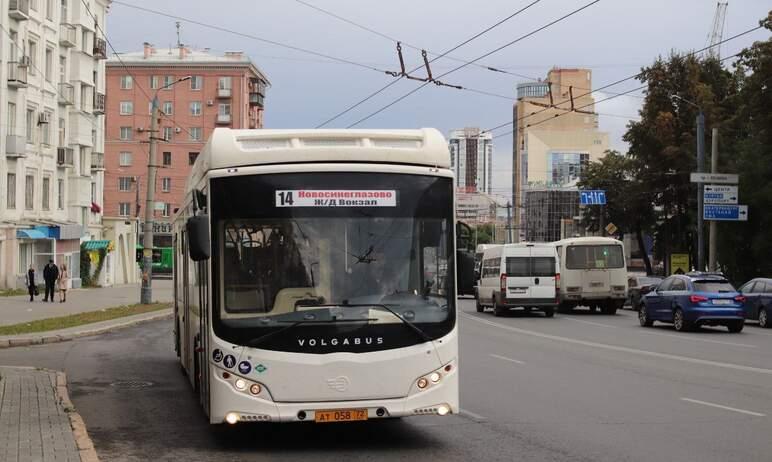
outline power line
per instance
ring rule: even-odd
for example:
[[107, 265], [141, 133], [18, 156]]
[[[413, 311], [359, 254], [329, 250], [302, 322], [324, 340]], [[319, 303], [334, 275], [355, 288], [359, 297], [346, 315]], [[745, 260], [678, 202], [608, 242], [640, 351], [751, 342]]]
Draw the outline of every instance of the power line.
[[[471, 61], [463, 64], [444, 73], [436, 78], [439, 79], [444, 77], [512, 45], [572, 16], [599, 2], [601, 0], [594, 0], [536, 29], [486, 53]], [[365, 121], [389, 108], [420, 90], [430, 83], [426, 82], [413, 90], [397, 98], [397, 99], [351, 124], [347, 128], [353, 127]], [[449, 50], [446, 54], [451, 52], [462, 45]]]

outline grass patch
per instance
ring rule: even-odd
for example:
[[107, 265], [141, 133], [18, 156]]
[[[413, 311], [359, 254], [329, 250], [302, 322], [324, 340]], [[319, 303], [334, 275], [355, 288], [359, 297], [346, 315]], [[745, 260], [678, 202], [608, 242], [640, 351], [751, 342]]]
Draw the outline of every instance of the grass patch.
[[42, 332], [67, 328], [129, 316], [167, 309], [171, 307], [171, 303], [153, 303], [148, 305], [140, 304], [126, 305], [59, 317], [50, 318], [12, 325], [0, 326], [0, 335], [13, 335]]
[[17, 296], [28, 294], [28, 291], [25, 289], [0, 289], [0, 297], [4, 297]]

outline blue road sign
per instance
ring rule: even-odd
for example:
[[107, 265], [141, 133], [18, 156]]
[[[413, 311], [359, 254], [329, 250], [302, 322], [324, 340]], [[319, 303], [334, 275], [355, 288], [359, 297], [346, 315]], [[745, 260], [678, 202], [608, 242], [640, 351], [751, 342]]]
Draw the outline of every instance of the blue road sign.
[[584, 190], [580, 192], [580, 205], [606, 205], [606, 199], [605, 190]]
[[703, 214], [705, 220], [718, 221], [747, 221], [748, 217], [748, 212], [747, 205], [723, 205], [705, 204]]

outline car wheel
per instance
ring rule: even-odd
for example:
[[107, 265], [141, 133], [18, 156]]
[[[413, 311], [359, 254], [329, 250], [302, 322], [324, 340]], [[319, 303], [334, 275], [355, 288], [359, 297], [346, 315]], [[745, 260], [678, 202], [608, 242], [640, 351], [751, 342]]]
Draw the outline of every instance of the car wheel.
[[759, 311], [759, 316], [758, 323], [759, 321], [759, 326], [763, 328], [771, 328], [770, 323], [768, 318], [769, 316], [768, 311], [767, 309], [763, 309]]
[[499, 305], [494, 295], [493, 300], [493, 310], [494, 316], [499, 317], [500, 317], [504, 315], [505, 309], [499, 306]]
[[738, 333], [742, 331], [744, 326], [744, 321], [738, 321], [727, 325], [727, 329], [732, 333]]
[[642, 327], [651, 327], [653, 324], [653, 320], [649, 319], [645, 305], [641, 305], [638, 311], [638, 316], [639, 322]]
[[479, 297], [475, 297], [475, 304], [476, 310], [479, 314], [480, 313], [484, 312], [484, 307], [480, 302]]
[[554, 317], [555, 311], [556, 310], [552, 307], [548, 307], [543, 309], [546, 318], [550, 318]]
[[686, 320], [683, 312], [681, 308], [677, 308], [674, 313], [673, 323], [676, 331], [683, 332], [691, 330], [691, 324]]

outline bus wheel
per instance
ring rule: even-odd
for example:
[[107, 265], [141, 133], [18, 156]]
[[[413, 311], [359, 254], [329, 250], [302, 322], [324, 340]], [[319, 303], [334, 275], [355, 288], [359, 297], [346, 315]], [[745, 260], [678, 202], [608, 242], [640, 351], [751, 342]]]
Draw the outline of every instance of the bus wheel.
[[548, 307], [543, 309], [544, 313], [546, 318], [550, 318], [554, 317], [555, 311], [556, 310], [552, 307]]
[[615, 302], [611, 301], [607, 302], [604, 302], [601, 306], [601, 313], [608, 315], [615, 315], [617, 310], [617, 306], [616, 306]]

